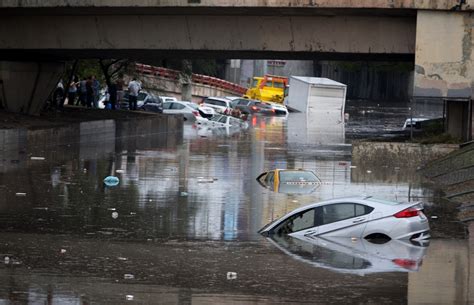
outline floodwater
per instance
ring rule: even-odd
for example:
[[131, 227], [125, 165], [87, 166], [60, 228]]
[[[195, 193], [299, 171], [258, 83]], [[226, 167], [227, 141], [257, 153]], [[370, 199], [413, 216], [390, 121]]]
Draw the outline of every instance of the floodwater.
[[[473, 260], [465, 230], [455, 219], [455, 207], [446, 206], [438, 189], [423, 178], [412, 168], [393, 168], [389, 165], [361, 170], [351, 160], [351, 135], [358, 133], [361, 124], [343, 126], [343, 133], [322, 134], [313, 132], [303, 116], [291, 113], [288, 118], [250, 118], [248, 129], [209, 129], [187, 124], [177, 132], [170, 129], [146, 135], [128, 134], [118, 129], [95, 136], [72, 137], [65, 143], [43, 143], [36, 137], [34, 143], [4, 145], [0, 177], [0, 304], [470, 304], [474, 302], [472, 283]], [[402, 201], [423, 200], [433, 231], [433, 238], [428, 246], [397, 243], [370, 245], [360, 241], [335, 240], [331, 241], [269, 240], [256, 233], [263, 225], [297, 207], [323, 199], [361, 194]], [[261, 172], [274, 168], [303, 168], [315, 171], [323, 183], [312, 192], [288, 193], [273, 192], [259, 185], [255, 179]], [[102, 180], [110, 174], [120, 179], [119, 185], [107, 188]], [[394, 128], [405, 119], [406, 111], [392, 114]], [[352, 116], [360, 115], [360, 108], [354, 108]]]

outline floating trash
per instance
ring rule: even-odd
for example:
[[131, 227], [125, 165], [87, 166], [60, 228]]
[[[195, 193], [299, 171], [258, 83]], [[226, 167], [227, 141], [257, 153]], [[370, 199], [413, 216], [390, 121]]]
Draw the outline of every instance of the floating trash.
[[357, 166], [351, 165], [350, 168], [357, 168]]
[[26, 193], [16, 193], [15, 195], [19, 197], [27, 196], [26, 195]]
[[184, 197], [188, 196], [188, 193], [186, 192], [182, 192], [181, 191], [180, 196]]
[[7, 255], [4, 259], [4, 263], [7, 264], [11, 263], [10, 262], [10, 259]]
[[119, 216], [118, 212], [113, 212], [111, 216], [112, 216], [113, 219], [117, 219]]
[[61, 249], [60, 252], [62, 254], [66, 253], [68, 251], [65, 249]]
[[438, 219], [438, 216], [433, 215], [432, 217], [431, 215], [431, 219]]
[[232, 280], [237, 279], [237, 273], [235, 272], [227, 272], [227, 278], [228, 280]]
[[126, 299], [127, 301], [131, 301], [134, 300], [134, 296], [132, 295], [126, 295]]
[[124, 274], [124, 279], [134, 279], [135, 278], [133, 274]]
[[218, 179], [216, 178], [210, 178], [198, 177], [198, 181], [196, 182], [201, 183], [212, 183], [216, 180]]
[[123, 261], [127, 261], [128, 259], [124, 257], [117, 257], [117, 259]]
[[126, 171], [122, 170], [118, 169], [120, 170], [116, 170], [116, 173], [123, 173]]
[[365, 171], [370, 174], [371, 173], [373, 172], [370, 170]]
[[29, 159], [34, 160], [45, 160], [45, 157], [37, 157], [33, 156]]
[[108, 186], [114, 186], [118, 185], [120, 180], [119, 179], [118, 177], [113, 176], [109, 176], [104, 179], [104, 184], [106, 184]]

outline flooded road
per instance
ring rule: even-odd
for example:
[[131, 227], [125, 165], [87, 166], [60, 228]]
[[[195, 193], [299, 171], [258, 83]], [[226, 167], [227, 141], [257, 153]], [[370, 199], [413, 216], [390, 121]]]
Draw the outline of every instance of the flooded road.
[[[143, 135], [116, 132], [99, 137], [80, 137], [67, 143], [5, 146], [0, 176], [0, 304], [362, 304], [468, 304], [473, 302], [469, 279], [473, 268], [464, 228], [454, 220], [455, 208], [443, 205], [439, 189], [418, 175], [415, 168], [395, 168], [388, 164], [371, 168], [360, 167], [351, 162], [351, 138], [343, 136], [357, 129], [349, 124], [343, 134], [320, 135], [300, 128], [304, 118], [296, 113], [286, 118], [252, 118], [246, 130], [223, 129], [215, 130], [185, 124], [182, 133], [170, 130]], [[302, 246], [292, 241], [270, 241], [256, 233], [262, 226], [297, 207], [320, 200], [364, 194], [400, 201], [423, 201], [433, 229], [433, 239], [429, 246], [395, 245], [389, 250], [341, 241]], [[312, 170], [321, 178], [322, 184], [312, 192], [295, 194], [273, 192], [259, 185], [255, 178], [262, 172], [273, 168], [303, 168]], [[110, 175], [118, 176], [120, 183], [114, 187], [104, 186], [103, 179]], [[416, 263], [403, 257], [406, 253], [417, 256]], [[400, 257], [383, 256], [401, 250]], [[395, 119], [393, 128], [405, 119]]]

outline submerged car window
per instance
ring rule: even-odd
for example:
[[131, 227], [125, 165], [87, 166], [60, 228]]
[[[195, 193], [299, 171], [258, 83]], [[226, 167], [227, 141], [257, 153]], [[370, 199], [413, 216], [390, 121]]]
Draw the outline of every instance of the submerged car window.
[[172, 103], [168, 102], [164, 102], [166, 103], [163, 103], [163, 109], [170, 109]]
[[269, 172], [265, 178], [265, 182], [269, 183], [273, 183], [274, 174], [273, 170], [272, 172]]
[[355, 206], [355, 216], [360, 216], [365, 215], [371, 213], [374, 208], [368, 206], [357, 204]]
[[281, 235], [282, 234], [288, 234], [306, 229], [310, 228], [314, 226], [315, 214], [315, 209], [311, 209], [299, 213], [292, 216], [277, 227], [276, 230], [277, 234]]
[[350, 218], [355, 217], [355, 205], [352, 203], [343, 203], [339, 204], [335, 204], [324, 206], [322, 207], [323, 213], [323, 224], [327, 224], [339, 221]]
[[322, 209], [322, 224], [327, 224], [347, 219], [368, 214], [374, 209], [368, 206], [358, 204], [350, 203], [341, 203], [339, 204], [334, 204], [321, 207]]
[[225, 116], [221, 116], [218, 121], [218, 122], [225, 123], [223, 124], [227, 123], [227, 117]]
[[284, 170], [286, 171], [280, 171], [280, 182], [284, 183], [291, 182], [318, 182], [319, 180], [314, 173], [307, 171], [288, 171]]

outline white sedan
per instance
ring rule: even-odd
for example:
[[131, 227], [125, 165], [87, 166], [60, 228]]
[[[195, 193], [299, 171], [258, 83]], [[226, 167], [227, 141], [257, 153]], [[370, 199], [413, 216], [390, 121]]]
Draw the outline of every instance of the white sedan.
[[163, 103], [163, 113], [168, 114], [182, 114], [185, 121], [195, 122], [200, 123], [207, 121], [207, 119], [212, 117], [214, 113], [213, 109], [206, 107], [201, 107], [193, 102], [183, 101], [169, 101]]
[[371, 196], [365, 197], [354, 197], [335, 199], [312, 204], [297, 209], [269, 224], [258, 232], [265, 236], [278, 235], [289, 235], [297, 238], [302, 237], [341, 237], [373, 239], [403, 239], [417, 241], [431, 238], [430, 231], [427, 217], [423, 214], [423, 206], [420, 202], [404, 203], [395, 202], [372, 198]]

